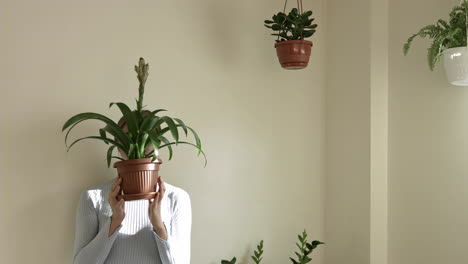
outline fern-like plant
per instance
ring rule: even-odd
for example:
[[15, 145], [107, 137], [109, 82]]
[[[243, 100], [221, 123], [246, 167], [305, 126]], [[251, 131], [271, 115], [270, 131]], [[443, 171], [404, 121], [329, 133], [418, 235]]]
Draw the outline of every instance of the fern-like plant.
[[453, 8], [449, 16], [449, 21], [447, 21], [440, 19], [434, 24], [426, 26], [410, 37], [404, 45], [403, 50], [404, 54], [407, 55], [413, 41], [417, 37], [433, 39], [428, 51], [427, 57], [430, 70], [434, 70], [436, 64], [440, 59], [444, 50], [452, 48], [467, 46], [467, 30], [468, 2], [465, 0], [459, 5]]

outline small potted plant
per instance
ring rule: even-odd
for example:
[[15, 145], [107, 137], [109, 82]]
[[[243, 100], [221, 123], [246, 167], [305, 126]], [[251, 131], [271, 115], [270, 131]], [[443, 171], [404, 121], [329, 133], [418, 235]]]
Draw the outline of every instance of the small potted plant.
[[433, 41], [428, 49], [427, 57], [430, 70], [434, 70], [438, 61], [443, 57], [446, 72], [448, 80], [451, 84], [461, 86], [468, 86], [468, 58], [467, 41], [468, 5], [467, 1], [463, 1], [460, 5], [454, 7], [449, 15], [449, 21], [440, 19], [434, 24], [426, 26], [410, 37], [404, 45], [402, 50], [406, 56], [415, 37], [429, 38]]
[[277, 36], [275, 46], [281, 66], [286, 69], [302, 69], [307, 67], [313, 43], [304, 39], [311, 37], [316, 32], [317, 24], [313, 24], [314, 18], [311, 18], [312, 14], [312, 11], [302, 12], [302, 5], [301, 1], [297, 8], [293, 8], [287, 15], [285, 11], [273, 15], [272, 20], [264, 20], [265, 27], [269, 28], [274, 31], [273, 36]]
[[[117, 123], [105, 116], [100, 114], [89, 112], [77, 114], [66, 121], [62, 127], [62, 131], [68, 130], [65, 136], [65, 142], [68, 151], [77, 143], [86, 139], [100, 140], [109, 146], [107, 153], [107, 164], [109, 168], [113, 158], [121, 160], [113, 164], [122, 180], [121, 185], [123, 192], [122, 197], [126, 200], [150, 199], [155, 197], [159, 166], [163, 162], [159, 158], [159, 151], [167, 147], [170, 161], [173, 155], [172, 145], [187, 144], [196, 147], [199, 156], [200, 152], [205, 158], [205, 167], [207, 160], [201, 146], [201, 142], [197, 133], [180, 119], [158, 114], [167, 110], [161, 109], [151, 111], [143, 109], [143, 100], [145, 85], [148, 75], [149, 65], [141, 58], [135, 68], [139, 84], [139, 97], [136, 101], [137, 109], [132, 111], [126, 104], [120, 102], [116, 103], [110, 103], [109, 107], [116, 105], [120, 110], [123, 116], [121, 122]], [[67, 145], [67, 139], [70, 132], [75, 126], [85, 120], [99, 120], [106, 125], [99, 130], [99, 135], [80, 138]], [[189, 131], [194, 137], [195, 144], [179, 140], [179, 128], [188, 136]], [[123, 153], [124, 158], [112, 155], [116, 148]]]

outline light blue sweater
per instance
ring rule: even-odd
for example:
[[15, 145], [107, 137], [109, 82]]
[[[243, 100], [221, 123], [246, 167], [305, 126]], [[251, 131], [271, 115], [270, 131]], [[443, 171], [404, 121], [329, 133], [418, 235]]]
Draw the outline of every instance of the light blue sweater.
[[163, 240], [154, 232], [148, 216], [148, 200], [129, 201], [125, 203], [125, 219], [115, 232], [109, 237], [109, 231], [112, 213], [107, 197], [114, 180], [108, 182], [82, 192], [79, 200], [76, 217], [75, 243], [73, 260], [74, 264], [162, 264], [190, 264], [191, 207], [189, 195], [183, 190], [166, 183], [166, 191], [161, 204], [161, 213], [168, 236], [168, 240]]

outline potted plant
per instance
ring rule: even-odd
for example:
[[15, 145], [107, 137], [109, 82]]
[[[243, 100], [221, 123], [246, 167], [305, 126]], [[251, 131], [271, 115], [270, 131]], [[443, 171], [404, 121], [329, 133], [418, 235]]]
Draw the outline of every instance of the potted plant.
[[302, 1], [298, 1], [298, 8], [293, 8], [287, 15], [285, 12], [287, 0], [286, 0], [284, 11], [273, 15], [272, 20], [264, 20], [265, 27], [269, 28], [274, 31], [273, 36], [277, 36], [275, 47], [281, 66], [286, 69], [302, 69], [307, 67], [313, 43], [304, 39], [311, 37], [316, 32], [317, 24], [313, 24], [314, 18], [311, 18], [312, 14], [312, 11], [303, 12], [302, 7]]
[[[315, 240], [309, 243], [307, 239], [307, 232], [304, 230], [302, 234], [298, 234], [299, 243], [295, 243], [299, 249], [299, 252], [295, 252], [297, 259], [289, 257], [293, 264], [304, 264], [308, 263], [312, 260], [309, 256], [315, 248], [319, 245], [325, 243]], [[256, 249], [251, 257], [255, 264], [259, 264], [263, 258], [263, 240], [258, 244]], [[230, 260], [222, 260], [220, 264], [235, 264], [237, 260], [235, 256]]]
[[467, 42], [468, 4], [466, 0], [459, 5], [453, 8], [449, 15], [449, 21], [440, 19], [434, 24], [426, 26], [410, 37], [404, 45], [402, 50], [406, 56], [415, 37], [429, 38], [433, 41], [428, 49], [427, 57], [430, 70], [434, 70], [437, 62], [443, 57], [446, 72], [448, 80], [451, 84], [461, 86], [468, 86], [468, 57]]
[[[137, 109], [132, 111], [126, 104], [120, 102], [110, 103], [109, 107], [116, 105], [120, 110], [123, 116], [119, 124], [104, 115], [90, 112], [77, 114], [66, 121], [62, 127], [62, 131], [68, 130], [65, 136], [65, 143], [68, 151], [77, 143], [86, 139], [93, 139], [101, 141], [108, 145], [107, 156], [107, 164], [109, 168], [113, 158], [121, 160], [113, 164], [122, 180], [121, 184], [124, 200], [150, 199], [155, 197], [159, 166], [163, 162], [159, 158], [159, 151], [167, 147], [170, 161], [173, 155], [172, 145], [185, 144], [193, 146], [205, 157], [205, 167], [207, 160], [201, 146], [201, 142], [197, 133], [180, 119], [158, 115], [166, 109], [158, 109], [153, 111], [143, 110], [143, 100], [145, 85], [148, 75], [149, 66], [142, 57], [135, 68], [139, 84], [139, 96], [136, 101]], [[67, 139], [71, 130], [78, 124], [86, 120], [99, 120], [106, 125], [99, 130], [99, 135], [80, 138], [67, 145]], [[195, 144], [179, 140], [179, 128], [188, 136], [189, 131], [194, 137]], [[112, 155], [116, 148], [125, 154], [124, 158]]]

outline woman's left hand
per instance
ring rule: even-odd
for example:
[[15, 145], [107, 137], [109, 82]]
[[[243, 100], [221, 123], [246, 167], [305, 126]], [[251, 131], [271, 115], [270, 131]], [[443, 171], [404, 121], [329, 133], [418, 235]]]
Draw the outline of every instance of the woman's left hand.
[[147, 200], [149, 201], [149, 218], [154, 230], [157, 234], [160, 237], [165, 240], [167, 240], [167, 234], [166, 229], [162, 220], [161, 213], [161, 202], [164, 196], [164, 194], [166, 190], [165, 185], [163, 181], [161, 176], [158, 177], [157, 185], [159, 188], [154, 199]]

